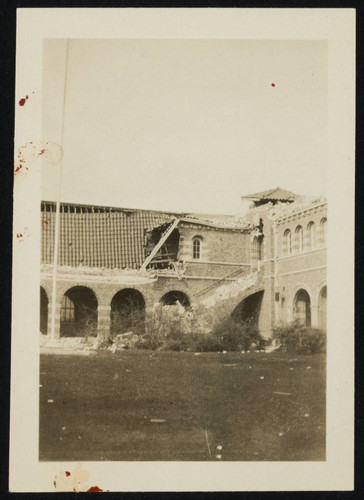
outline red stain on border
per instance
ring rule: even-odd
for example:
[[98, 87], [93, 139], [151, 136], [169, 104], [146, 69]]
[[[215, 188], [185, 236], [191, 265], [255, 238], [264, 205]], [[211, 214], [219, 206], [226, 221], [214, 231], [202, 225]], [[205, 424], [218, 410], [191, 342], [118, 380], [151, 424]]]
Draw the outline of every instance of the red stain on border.
[[271, 86], [274, 87], [276, 86], [275, 83], [271, 83]]
[[93, 486], [91, 487], [86, 491], [89, 492], [101, 492], [105, 491], [101, 489], [97, 486]]
[[25, 226], [21, 232], [16, 233], [16, 237], [18, 242], [20, 242], [24, 241], [25, 238], [29, 237], [29, 231], [27, 226]]
[[39, 157], [44, 156], [49, 164], [55, 164], [59, 163], [63, 155], [63, 150], [62, 146], [54, 142], [46, 142], [39, 140], [34, 142], [30, 141], [18, 148], [18, 150], [14, 175], [19, 174], [19, 172], [25, 173]]
[[63, 471], [56, 475], [53, 482], [55, 489], [60, 492], [105, 492], [103, 491], [109, 492], [109, 490], [102, 490], [98, 485], [91, 486], [88, 484], [89, 474], [86, 469], [83, 468], [82, 464], [78, 464], [73, 471]]
[[22, 106], [24, 106], [29, 97], [27, 94], [25, 98], [21, 98], [19, 101], [19, 105]]

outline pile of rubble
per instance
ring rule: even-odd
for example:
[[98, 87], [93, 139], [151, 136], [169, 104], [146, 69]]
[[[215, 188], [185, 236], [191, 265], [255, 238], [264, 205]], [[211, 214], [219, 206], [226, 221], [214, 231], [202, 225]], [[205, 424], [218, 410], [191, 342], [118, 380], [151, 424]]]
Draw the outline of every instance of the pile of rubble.
[[60, 349], [64, 351], [86, 351], [109, 350], [113, 352], [117, 350], [132, 349], [137, 341], [140, 340], [140, 336], [132, 332], [128, 332], [118, 335], [112, 339], [110, 338], [103, 340], [93, 337], [62, 337], [56, 340], [52, 339], [47, 335], [40, 334], [40, 346], [44, 348], [53, 348]]
[[105, 342], [108, 344], [105, 348], [113, 352], [121, 350], [130, 349], [136, 348], [135, 347], [136, 342], [140, 341], [140, 335], [134, 333], [133, 331], [128, 332], [116, 335], [113, 339], [110, 339]]

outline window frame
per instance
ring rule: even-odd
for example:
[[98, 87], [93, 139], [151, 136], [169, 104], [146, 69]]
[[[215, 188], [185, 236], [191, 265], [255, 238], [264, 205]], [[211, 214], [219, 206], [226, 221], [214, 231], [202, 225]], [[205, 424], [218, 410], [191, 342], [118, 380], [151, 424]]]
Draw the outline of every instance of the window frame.
[[202, 238], [199, 236], [194, 236], [192, 240], [192, 259], [195, 260], [201, 260], [202, 254]]

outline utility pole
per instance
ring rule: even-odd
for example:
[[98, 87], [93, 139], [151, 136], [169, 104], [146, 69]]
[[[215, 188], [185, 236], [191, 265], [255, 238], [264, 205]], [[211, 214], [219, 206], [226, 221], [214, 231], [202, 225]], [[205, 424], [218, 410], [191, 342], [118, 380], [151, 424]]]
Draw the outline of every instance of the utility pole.
[[[56, 339], [55, 325], [56, 313], [56, 301], [57, 279], [58, 251], [59, 246], [60, 206], [62, 183], [62, 173], [63, 155], [62, 155], [59, 167], [59, 171], [57, 189], [56, 214], [55, 225], [55, 240], [54, 247], [52, 292], [51, 331], [51, 341]], [[64, 81], [63, 103], [62, 108], [61, 145], [63, 149], [64, 135], [65, 107], [66, 103], [67, 89], [68, 65], [69, 53], [69, 39], [67, 39], [66, 46], [65, 72]]]

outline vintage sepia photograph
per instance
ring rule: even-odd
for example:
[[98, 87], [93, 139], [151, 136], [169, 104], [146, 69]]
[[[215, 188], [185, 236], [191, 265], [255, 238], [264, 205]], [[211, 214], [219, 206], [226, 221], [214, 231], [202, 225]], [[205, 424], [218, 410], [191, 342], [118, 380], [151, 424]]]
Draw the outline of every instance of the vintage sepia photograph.
[[[166, 10], [102, 9], [38, 9], [41, 19], [35, 20], [33, 9], [21, 9], [19, 28], [14, 183], [14, 257], [11, 464], [15, 491], [153, 491], [255, 490], [274, 488], [329, 489], [329, 479], [347, 488], [350, 483], [352, 346], [350, 255], [339, 268], [335, 259], [351, 248], [350, 182], [353, 178], [352, 119], [353, 64], [352, 17], [334, 12], [326, 19], [323, 12], [266, 12], [256, 13], [254, 9]], [[19, 454], [25, 433], [30, 438], [28, 461], [38, 470], [39, 486], [31, 476], [20, 480], [19, 467], [27, 463]], [[342, 60], [346, 65], [344, 84], [335, 79]], [[43, 31], [33, 40], [34, 27], [41, 23]], [[22, 403], [29, 397], [27, 423]], [[332, 90], [347, 89], [338, 100]], [[306, 20], [315, 20], [311, 36]], [[346, 227], [342, 224], [346, 199]], [[290, 472], [284, 480], [281, 466]]]
[[48, 40], [43, 43], [43, 114], [40, 300], [40, 460], [253, 461], [325, 460], [326, 298], [327, 201], [325, 197], [327, 158], [327, 42], [321, 41], [170, 40]]

